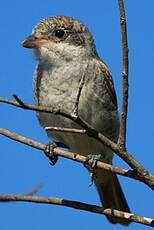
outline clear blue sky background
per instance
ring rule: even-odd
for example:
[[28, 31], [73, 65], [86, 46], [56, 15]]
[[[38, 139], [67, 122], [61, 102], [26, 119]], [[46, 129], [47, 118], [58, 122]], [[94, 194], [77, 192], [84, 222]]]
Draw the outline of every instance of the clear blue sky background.
[[[5, 0], [1, 2], [1, 9], [0, 20], [1, 24], [0, 49], [1, 53], [0, 64], [0, 97], [12, 98], [11, 96], [14, 92], [26, 102], [33, 103], [32, 88], [32, 75], [36, 62], [32, 56], [30, 50], [24, 49], [20, 45], [22, 40], [30, 33], [33, 26], [42, 18], [55, 15], [69, 15], [82, 20], [89, 28], [94, 36], [99, 54], [109, 66], [113, 74], [119, 102], [119, 106], [121, 102], [121, 48], [119, 20], [117, 1], [111, 0], [98, 0], [94, 1], [82, 0], [75, 1], [67, 0], [60, 1], [54, 0], [50, 0], [43, 1], [39, 0], [27, 1], [14, 0], [14, 1]], [[136, 0], [134, 1], [126, 0], [126, 10], [128, 29], [129, 52], [130, 68], [129, 74], [130, 90], [129, 107], [128, 130], [128, 149], [149, 170], [154, 174], [154, 168], [153, 164], [154, 158], [153, 151], [154, 129], [154, 124], [153, 120], [154, 114], [154, 92], [153, 88], [154, 82], [154, 32], [153, 28], [154, 18], [154, 0]], [[94, 186], [89, 187], [90, 179], [88, 173], [81, 165], [73, 163], [68, 160], [60, 159], [58, 163], [55, 167], [51, 167], [43, 154], [39, 151], [12, 141], [4, 137], [0, 136], [1, 159], [0, 162], [0, 182], [1, 184], [0, 193], [14, 193], [23, 194], [29, 192], [39, 182], [43, 182], [43, 188], [39, 190], [38, 195], [45, 196], [56, 196], [62, 198], [76, 200], [86, 202], [93, 204], [100, 204], [99, 199]], [[90, 229], [124, 229], [124, 227], [110, 225], [104, 216], [94, 214], [61, 207], [26, 203], [0, 203], [0, 229], [4, 230], [15, 229], [29, 230], [34, 229]], [[47, 136], [43, 130], [39, 125], [34, 113], [35, 112], [25, 111], [6, 105], [0, 104], [0, 126], [15, 132], [40, 141], [44, 143], [48, 142]], [[149, 217], [154, 217], [153, 211], [154, 203], [154, 193], [145, 185], [126, 178], [120, 178], [122, 184], [132, 212]], [[128, 229], [135, 230], [149, 228], [136, 224], [132, 224]], [[121, 166], [125, 166], [122, 161], [115, 157], [114, 163]]]

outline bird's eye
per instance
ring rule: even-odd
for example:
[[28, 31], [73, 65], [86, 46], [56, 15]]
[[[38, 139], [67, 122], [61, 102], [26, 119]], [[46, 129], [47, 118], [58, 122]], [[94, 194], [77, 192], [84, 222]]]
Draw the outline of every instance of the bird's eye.
[[59, 29], [55, 31], [55, 36], [60, 39], [64, 37], [65, 33], [66, 32], [62, 29]]

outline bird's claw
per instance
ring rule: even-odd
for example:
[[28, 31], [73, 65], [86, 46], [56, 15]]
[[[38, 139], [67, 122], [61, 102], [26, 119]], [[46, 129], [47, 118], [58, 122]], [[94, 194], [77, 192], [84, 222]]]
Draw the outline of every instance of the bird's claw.
[[59, 156], [55, 155], [54, 150], [57, 146], [55, 142], [50, 143], [50, 141], [46, 146], [46, 148], [44, 152], [47, 157], [48, 157], [50, 161], [50, 165], [54, 166], [57, 162], [58, 158], [58, 157]]
[[90, 186], [94, 185], [93, 184], [94, 178], [96, 173], [95, 170], [97, 167], [97, 161], [100, 160], [101, 156], [101, 154], [93, 155], [95, 154], [89, 154], [86, 158], [85, 163], [84, 161], [84, 166], [88, 169], [90, 173], [91, 181]]
[[99, 161], [101, 157], [101, 154], [93, 155], [95, 154], [89, 154], [86, 158], [85, 163], [84, 161], [84, 165], [87, 169], [88, 168], [89, 171], [93, 171], [93, 168], [94, 170], [97, 166], [97, 161]]

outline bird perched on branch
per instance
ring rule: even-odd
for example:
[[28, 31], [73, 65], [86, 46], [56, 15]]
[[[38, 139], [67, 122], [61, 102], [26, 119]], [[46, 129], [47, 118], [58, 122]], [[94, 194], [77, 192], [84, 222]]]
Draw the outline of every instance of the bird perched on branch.
[[[117, 109], [117, 99], [111, 74], [106, 64], [102, 61], [98, 55], [93, 38], [87, 27], [83, 25], [80, 21], [76, 20], [71, 17], [61, 16], [56, 16], [41, 20], [32, 31], [31, 35], [25, 39], [22, 45], [27, 48], [32, 48], [39, 63], [36, 69], [34, 79], [34, 91], [36, 103], [41, 106], [52, 107], [68, 114], [72, 114], [76, 111], [78, 116], [84, 121], [113, 141], [117, 142], [119, 131], [119, 119]], [[63, 143], [76, 153], [87, 156], [91, 154], [95, 156], [99, 155], [101, 161], [112, 164], [113, 151], [92, 137], [77, 133], [69, 133], [53, 131], [48, 131], [48, 135]], [[94, 182], [97, 188], [103, 207], [106, 208], [116, 209], [121, 211], [130, 212], [128, 205], [116, 175], [102, 169], [97, 169], [94, 178]], [[37, 115], [41, 125], [44, 127], [52, 126], [68, 128], [82, 128], [68, 118], [62, 116], [53, 114], [38, 112]], [[119, 218], [108, 216], [108, 220], [113, 224], [118, 223], [126, 225], [130, 222]]]

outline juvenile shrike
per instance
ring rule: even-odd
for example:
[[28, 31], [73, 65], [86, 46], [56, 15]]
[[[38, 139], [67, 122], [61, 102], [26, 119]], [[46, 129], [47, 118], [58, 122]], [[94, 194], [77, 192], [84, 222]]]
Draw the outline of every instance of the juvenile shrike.
[[[72, 114], [76, 103], [80, 84], [83, 74], [84, 76], [84, 84], [81, 90], [78, 107], [78, 114], [81, 119], [90, 124], [93, 128], [102, 133], [113, 141], [117, 142], [119, 131], [119, 119], [117, 109], [117, 99], [111, 74], [106, 64], [102, 61], [98, 55], [92, 35], [87, 28], [81, 22], [70, 17], [62, 16], [57, 16], [41, 20], [33, 30], [31, 35], [25, 40], [22, 45], [27, 48], [32, 48], [37, 58], [39, 63], [36, 69], [34, 79], [34, 92], [36, 103], [41, 106], [53, 107], [58, 108], [65, 113]], [[96, 175], [94, 175], [94, 181], [98, 191], [103, 207], [106, 208], [116, 209], [121, 211], [130, 212], [128, 205], [116, 175], [101, 169], [96, 169]], [[72, 151], [86, 156], [89, 154], [101, 154], [101, 161], [111, 164], [113, 155], [112, 151], [101, 143], [89, 136], [75, 133], [71, 133], [48, 131], [48, 135], [68, 146]], [[51, 126], [55, 126], [69, 128], [79, 128], [79, 126], [72, 121], [62, 116], [46, 113], [37, 112], [37, 115], [41, 125], [44, 127]], [[119, 218], [107, 216], [108, 220], [112, 223], [119, 223], [127, 226], [130, 222]]]

